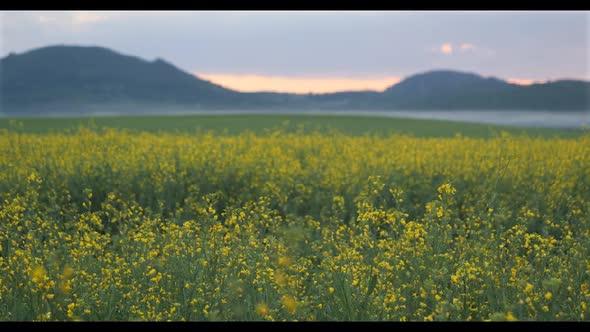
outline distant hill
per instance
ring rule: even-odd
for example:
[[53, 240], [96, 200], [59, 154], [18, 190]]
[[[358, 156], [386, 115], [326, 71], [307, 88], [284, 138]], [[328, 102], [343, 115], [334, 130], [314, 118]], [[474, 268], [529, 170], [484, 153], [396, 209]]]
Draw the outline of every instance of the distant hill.
[[161, 59], [150, 62], [136, 57], [123, 55], [108, 49], [99, 47], [53, 46], [38, 49], [17, 55], [10, 55], [0, 60], [0, 71], [2, 82], [2, 107], [29, 109], [49, 106], [56, 109], [72, 107], [79, 109], [85, 106], [118, 105], [166, 105], [216, 107], [228, 107], [240, 103], [245, 96], [237, 92], [198, 78], [181, 70]]
[[590, 82], [567, 80], [563, 80], [526, 86], [511, 84], [503, 80], [492, 77], [487, 78], [471, 73], [443, 70], [439, 70], [414, 75], [385, 90], [381, 96], [381, 106], [401, 109], [505, 109], [540, 110], [590, 110]]
[[425, 108], [440, 107], [447, 108], [459, 104], [464, 104], [473, 101], [481, 103], [482, 101], [480, 96], [491, 92], [495, 93], [508, 89], [512, 86], [504, 81], [494, 78], [484, 78], [475, 74], [444, 70], [432, 71], [414, 75], [386, 89], [382, 95], [385, 104], [393, 106], [397, 108]]
[[527, 86], [514, 85], [497, 78], [485, 78], [476, 74], [445, 70], [430, 71], [411, 76], [381, 93], [372, 91], [359, 91], [319, 94], [298, 94], [265, 92], [243, 93], [222, 87], [183, 71], [162, 59], [147, 61], [137, 57], [124, 55], [102, 47], [62, 46], [49, 46], [18, 54], [12, 54], [0, 59], [0, 112], [8, 114], [73, 113], [98, 112], [106, 110], [113, 110], [124, 113], [141, 112], [150, 108], [154, 110], [165, 110], [169, 108], [198, 109], [228, 109], [269, 108], [280, 110], [289, 108], [322, 109], [379, 109], [383, 110], [404, 109], [481, 109], [590, 110], [590, 82], [565, 80]]

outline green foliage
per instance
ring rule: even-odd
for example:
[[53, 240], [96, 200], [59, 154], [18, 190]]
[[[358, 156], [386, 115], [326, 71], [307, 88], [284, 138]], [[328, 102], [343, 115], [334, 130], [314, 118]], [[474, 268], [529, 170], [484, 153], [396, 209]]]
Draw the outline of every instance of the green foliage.
[[248, 131], [225, 136], [212, 133], [136, 133], [108, 128], [81, 129], [67, 133], [28, 134], [17, 127], [0, 134], [0, 320], [420, 320], [588, 320], [590, 291], [590, 136], [582, 135], [573, 139], [502, 135], [488, 139], [459, 136], [448, 138], [419, 138], [406, 135], [373, 135], [353, 136], [337, 133], [272, 131], [258, 135]]
[[341, 133], [358, 136], [367, 135], [389, 135], [393, 133], [402, 133], [420, 137], [453, 137], [457, 135], [486, 138], [499, 136], [502, 131], [515, 135], [524, 134], [530, 136], [557, 137], [578, 137], [588, 130], [567, 130], [543, 128], [520, 128], [473, 124], [446, 121], [350, 116], [283, 115], [279, 114], [267, 115], [246, 114], [242, 115], [136, 116], [81, 118], [32, 118], [0, 119], [0, 129], [16, 130], [16, 125], [20, 126], [20, 131], [29, 133], [74, 132], [80, 127], [101, 129], [108, 128], [124, 129], [134, 132], [171, 132], [192, 133], [212, 131], [217, 134], [234, 135], [246, 132], [252, 132], [262, 135], [279, 131], [293, 133], [310, 133], [317, 131], [327, 134], [334, 133]]

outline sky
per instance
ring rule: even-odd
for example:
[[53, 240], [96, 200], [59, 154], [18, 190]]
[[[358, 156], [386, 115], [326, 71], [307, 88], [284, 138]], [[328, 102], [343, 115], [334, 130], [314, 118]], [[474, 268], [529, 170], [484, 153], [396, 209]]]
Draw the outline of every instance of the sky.
[[520, 84], [568, 78], [590, 80], [590, 11], [71, 11], [1, 11], [0, 16], [0, 57], [12, 52], [19, 53], [40, 47], [59, 44], [64, 45], [103, 46], [124, 54], [138, 56], [150, 61], [163, 58], [183, 70], [227, 87], [241, 91], [322, 92], [353, 90], [382, 90], [411, 75], [435, 69], [448, 69], [478, 73], [484, 76], [493, 76]]

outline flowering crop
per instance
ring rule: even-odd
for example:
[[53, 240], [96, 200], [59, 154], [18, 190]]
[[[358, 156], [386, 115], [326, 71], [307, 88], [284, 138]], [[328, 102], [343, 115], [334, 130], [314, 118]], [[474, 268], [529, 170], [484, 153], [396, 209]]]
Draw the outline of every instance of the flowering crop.
[[504, 135], [489, 139], [458, 137], [441, 139], [397, 135], [353, 137], [336, 133], [243, 133], [233, 137], [208, 133], [190, 134], [132, 134], [122, 130], [82, 131], [66, 134], [31, 134], [4, 132], [0, 134], [0, 320], [515, 320], [588, 320], [590, 296], [590, 135], [569, 139], [551, 139]]

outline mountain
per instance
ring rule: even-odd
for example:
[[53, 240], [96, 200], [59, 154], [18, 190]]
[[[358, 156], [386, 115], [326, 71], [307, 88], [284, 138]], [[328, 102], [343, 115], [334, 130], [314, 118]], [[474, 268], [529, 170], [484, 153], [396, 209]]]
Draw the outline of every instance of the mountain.
[[590, 110], [590, 82], [569, 80], [563, 80], [527, 86], [515, 85], [494, 77], [483, 77], [477, 74], [447, 70], [437, 70], [413, 75], [381, 92], [367, 91], [356, 91], [320, 94], [298, 94], [265, 92], [243, 93], [222, 87], [183, 71], [162, 59], [151, 61], [132, 56], [124, 55], [102, 47], [60, 46], [49, 46], [18, 54], [12, 54], [0, 59], [0, 114], [29, 114], [58, 113], [81, 114], [92, 112], [113, 111], [121, 113], [164, 111], [171, 109], [193, 110], [198, 109], [325, 109], [386, 110], [403, 109], [407, 110], [508, 109], [533, 110]]
[[549, 82], [542, 84], [534, 84], [527, 86], [522, 86], [516, 85], [498, 95], [495, 101], [499, 108], [506, 108], [510, 107], [522, 109], [538, 109], [561, 110], [590, 110], [590, 82], [575, 80], [556, 80], [558, 81]]
[[434, 107], [451, 108], [458, 104], [470, 103], [472, 101], [481, 102], [480, 96], [491, 92], [494, 93], [510, 89], [511, 85], [504, 81], [494, 78], [484, 78], [476, 74], [445, 70], [439, 70], [414, 75], [386, 89], [382, 95], [387, 104], [399, 108], [430, 108]]
[[82, 109], [94, 105], [98, 108], [104, 105], [172, 105], [190, 107], [200, 106], [207, 107], [230, 107], [248, 99], [242, 94], [198, 78], [181, 70], [160, 58], [150, 62], [136, 57], [119, 54], [109, 49], [97, 47], [58, 46], [49, 46], [17, 55], [10, 55], [0, 60], [0, 67], [2, 94], [2, 105], [4, 109], [67, 108]]
[[399, 109], [491, 109], [552, 110], [590, 110], [590, 82], [567, 80], [563, 80], [526, 86], [511, 84], [503, 80], [493, 77], [486, 78], [472, 73], [444, 70], [438, 70], [414, 75], [385, 90], [381, 96], [380, 105], [384, 107]]

